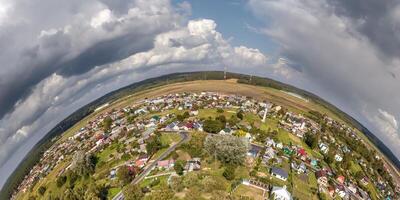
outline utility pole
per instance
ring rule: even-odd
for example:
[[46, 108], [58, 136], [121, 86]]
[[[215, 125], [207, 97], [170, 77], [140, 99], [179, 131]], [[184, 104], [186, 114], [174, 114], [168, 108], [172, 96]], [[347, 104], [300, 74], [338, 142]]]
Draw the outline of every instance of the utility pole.
[[224, 66], [224, 80], [226, 80], [226, 74], [227, 68], [228, 67]]

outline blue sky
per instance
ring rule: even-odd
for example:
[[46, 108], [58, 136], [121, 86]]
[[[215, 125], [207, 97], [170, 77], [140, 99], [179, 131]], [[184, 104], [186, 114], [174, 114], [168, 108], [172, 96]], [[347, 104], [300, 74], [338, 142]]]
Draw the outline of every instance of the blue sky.
[[[194, 19], [205, 18], [214, 20], [218, 24], [217, 29], [226, 39], [232, 38], [231, 43], [235, 46], [243, 45], [258, 49], [262, 52], [271, 55], [276, 54], [277, 46], [275, 42], [264, 35], [259, 33], [255, 30], [250, 30], [253, 28], [257, 28], [265, 25], [269, 22], [258, 20], [253, 14], [248, 6], [246, 0], [234, 0], [230, 1], [226, 0], [188, 0], [192, 7], [192, 14], [189, 18]], [[174, 4], [184, 2], [184, 0], [173, 0]]]

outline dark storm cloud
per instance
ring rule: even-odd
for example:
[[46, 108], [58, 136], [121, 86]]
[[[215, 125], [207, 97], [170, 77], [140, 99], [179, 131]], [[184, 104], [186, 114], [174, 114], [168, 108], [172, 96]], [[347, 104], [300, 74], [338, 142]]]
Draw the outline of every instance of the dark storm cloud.
[[400, 15], [396, 15], [397, 9], [400, 9], [399, 5], [400, 5], [399, 1], [395, 0], [329, 0], [328, 2], [332, 4], [335, 8], [336, 13], [361, 22], [358, 25], [357, 29], [366, 36], [389, 57], [397, 57], [400, 53]]
[[170, 29], [179, 22], [179, 15], [173, 13], [167, 1], [154, 1], [152, 5], [142, 0], [116, 1], [105, 0], [101, 1], [93, 0], [82, 2], [74, 0], [70, 1], [44, 1], [36, 4], [23, 0], [11, 1], [14, 9], [10, 9], [7, 20], [0, 22], [0, 46], [7, 47], [0, 55], [0, 61], [3, 67], [0, 73], [0, 119], [13, 110], [17, 101], [23, 101], [31, 92], [33, 87], [50, 75], [56, 73], [66, 77], [76, 75], [90, 71], [93, 67], [102, 65], [123, 59], [133, 54], [151, 49], [154, 38], [157, 34]]
[[133, 54], [151, 49], [153, 47], [152, 42], [154, 38], [154, 35], [145, 35], [138, 37], [137, 34], [128, 34], [128, 35], [106, 41], [99, 42], [81, 53], [78, 57], [63, 64], [59, 67], [61, 69], [56, 73], [58, 73], [64, 76], [70, 76], [85, 73], [92, 69], [93, 67], [102, 65], [117, 61], [125, 58]]

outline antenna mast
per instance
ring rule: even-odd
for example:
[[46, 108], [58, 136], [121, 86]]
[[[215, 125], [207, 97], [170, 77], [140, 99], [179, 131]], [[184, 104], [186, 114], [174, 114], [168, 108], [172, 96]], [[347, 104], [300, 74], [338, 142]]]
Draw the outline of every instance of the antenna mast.
[[224, 66], [224, 80], [226, 80], [226, 74], [227, 68], [228, 67]]

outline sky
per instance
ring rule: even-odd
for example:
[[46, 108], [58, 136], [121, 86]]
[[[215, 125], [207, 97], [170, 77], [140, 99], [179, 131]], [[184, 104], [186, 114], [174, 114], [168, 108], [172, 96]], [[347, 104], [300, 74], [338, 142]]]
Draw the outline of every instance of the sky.
[[199, 1], [167, 0], [43, 0], [35, 2], [28, 0], [0, 0], [0, 168], [0, 187], [31, 148], [56, 124], [82, 106], [111, 91], [144, 79], [174, 72], [208, 70], [222, 70], [226, 65], [229, 71], [268, 77], [290, 84], [314, 93], [335, 105], [362, 123], [390, 148], [395, 155], [400, 158], [399, 134], [400, 104], [400, 4], [395, 0], [244, 0], [220, 1], [205, 0]]

